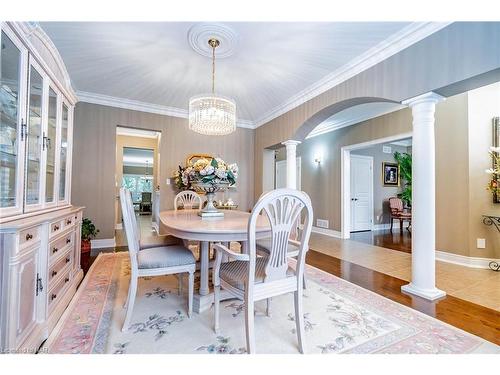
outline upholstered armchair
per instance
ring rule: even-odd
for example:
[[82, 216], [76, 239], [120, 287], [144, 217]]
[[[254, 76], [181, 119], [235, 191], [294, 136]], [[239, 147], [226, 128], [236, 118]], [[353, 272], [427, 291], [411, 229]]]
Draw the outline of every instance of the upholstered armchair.
[[410, 231], [411, 225], [411, 219], [412, 217], [411, 212], [405, 212], [403, 206], [403, 202], [400, 198], [394, 197], [389, 198], [389, 203], [391, 214], [391, 224], [390, 231], [392, 232], [393, 228], [393, 224], [394, 220], [399, 220], [400, 226], [400, 233], [404, 232], [403, 231], [403, 222], [408, 220], [409, 224], [406, 229]]

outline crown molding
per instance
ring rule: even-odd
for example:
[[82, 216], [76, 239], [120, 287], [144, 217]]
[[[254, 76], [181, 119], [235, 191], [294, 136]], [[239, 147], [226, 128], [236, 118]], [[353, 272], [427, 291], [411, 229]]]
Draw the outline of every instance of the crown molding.
[[[100, 94], [82, 91], [77, 91], [76, 93], [79, 102], [83, 102], [87, 103], [126, 109], [175, 117], [180, 118], [188, 118], [188, 111], [184, 109], [155, 104], [129, 99], [116, 97]], [[237, 127], [244, 128], [254, 129], [254, 123], [247, 120], [237, 120]]]
[[255, 121], [256, 127], [259, 127], [321, 94], [390, 57], [436, 32], [451, 24], [451, 22], [414, 22], [357, 57], [351, 61], [295, 95], [282, 104], [269, 111]]
[[326, 120], [323, 126], [315, 128], [306, 138], [308, 139], [331, 132], [349, 126], [378, 117], [403, 109], [406, 106], [395, 104], [393, 108], [382, 110], [375, 113], [371, 113], [370, 115], [361, 115], [351, 119], [337, 122], [333, 121]]

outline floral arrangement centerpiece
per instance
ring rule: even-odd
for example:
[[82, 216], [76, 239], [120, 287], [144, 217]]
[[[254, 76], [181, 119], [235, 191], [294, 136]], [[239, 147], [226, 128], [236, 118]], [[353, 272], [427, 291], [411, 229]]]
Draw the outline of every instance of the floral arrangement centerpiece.
[[494, 203], [500, 203], [500, 187], [499, 183], [500, 177], [500, 147], [490, 147], [489, 153], [491, 157], [493, 167], [486, 170], [486, 173], [490, 174], [491, 178], [486, 188], [488, 190], [493, 193], [493, 197]]
[[213, 201], [216, 192], [224, 191], [229, 187], [235, 185], [238, 175], [238, 167], [236, 163], [228, 164], [220, 158], [213, 158], [210, 160], [206, 158], [201, 158], [183, 168], [179, 165], [179, 170], [175, 173], [174, 178], [176, 186], [180, 189], [187, 190], [193, 190], [200, 193], [206, 193], [207, 197], [207, 204], [205, 208], [199, 212], [200, 216], [205, 217], [214, 217], [225, 215], [215, 207]]

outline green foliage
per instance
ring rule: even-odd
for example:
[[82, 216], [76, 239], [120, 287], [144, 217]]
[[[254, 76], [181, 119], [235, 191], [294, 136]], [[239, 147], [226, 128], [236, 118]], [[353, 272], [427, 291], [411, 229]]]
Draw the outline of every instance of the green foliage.
[[403, 182], [403, 191], [401, 195], [401, 199], [411, 206], [412, 200], [412, 156], [407, 153], [403, 153], [395, 152], [394, 155], [395, 160], [398, 162], [400, 171], [400, 177]]
[[99, 232], [99, 231], [95, 226], [90, 219], [86, 218], [84, 218], [82, 222], [82, 240], [91, 240], [91, 239], [96, 237]]

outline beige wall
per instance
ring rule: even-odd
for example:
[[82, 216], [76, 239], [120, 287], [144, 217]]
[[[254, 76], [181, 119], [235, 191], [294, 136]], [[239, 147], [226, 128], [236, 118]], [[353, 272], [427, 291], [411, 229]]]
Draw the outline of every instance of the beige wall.
[[173, 198], [176, 192], [173, 185], [167, 185], [166, 180], [171, 177], [179, 164], [184, 165], [187, 155], [193, 153], [208, 153], [221, 157], [229, 162], [236, 162], [241, 168], [236, 190], [230, 193], [231, 198], [245, 211], [253, 206], [254, 146], [254, 131], [246, 129], [238, 128], [236, 132], [228, 136], [218, 137], [206, 137], [188, 130], [187, 120], [179, 118], [85, 103], [78, 103], [75, 110], [74, 131], [74, 151], [72, 181], [72, 204], [86, 206], [84, 215], [92, 219], [101, 231], [98, 238], [114, 238], [116, 151], [116, 125], [159, 131], [162, 133], [159, 149], [160, 157], [159, 183], [160, 187], [160, 209], [164, 210], [173, 207]]
[[[116, 135], [116, 154], [115, 183], [116, 190], [115, 191], [116, 197], [119, 197], [119, 190], [122, 185], [123, 169], [123, 151], [124, 147], [129, 147], [147, 149], [153, 150], [153, 191], [158, 184], [158, 172], [160, 164], [158, 150], [159, 144], [158, 139], [151, 138], [139, 137], [120, 135]], [[121, 223], [121, 209], [117, 198], [115, 206], [115, 223]]]
[[[470, 117], [468, 95], [474, 95], [480, 98], [480, 91], [456, 95], [437, 105], [436, 112], [436, 249], [466, 256], [489, 257], [498, 257], [499, 241], [498, 234], [491, 228], [485, 227], [481, 221], [482, 212], [495, 212], [499, 215], [500, 205], [491, 204], [491, 195], [485, 191], [488, 176], [483, 172], [490, 166], [487, 150], [491, 142], [491, 127], [492, 109], [496, 99], [489, 89], [489, 99], [481, 100], [481, 110], [475, 110], [476, 116]], [[331, 229], [340, 231], [341, 184], [340, 167], [341, 147], [364, 142], [375, 139], [411, 132], [411, 110], [407, 108], [371, 120], [306, 140], [296, 148], [302, 162], [301, 186], [311, 197], [316, 218], [329, 220]], [[487, 249], [476, 249], [476, 238], [486, 238]], [[375, 188], [380, 181], [379, 169], [376, 162], [374, 166]], [[319, 166], [314, 162], [315, 154], [322, 153], [323, 159]], [[277, 157], [279, 161], [284, 158], [284, 148], [279, 148]], [[487, 110], [485, 101], [490, 103]]]
[[[479, 257], [500, 258], [500, 234], [492, 227], [485, 226], [482, 222], [482, 214], [488, 214], [500, 216], [500, 204], [493, 204], [491, 193], [485, 189], [489, 179], [489, 175], [485, 173], [486, 169], [491, 168], [491, 160], [487, 152], [489, 147], [493, 145], [492, 134], [492, 118], [500, 116], [500, 82], [468, 92], [468, 113], [469, 135], [468, 139], [469, 159], [469, 240], [470, 256]], [[476, 241], [478, 237], [486, 239], [486, 249], [477, 249]]]

